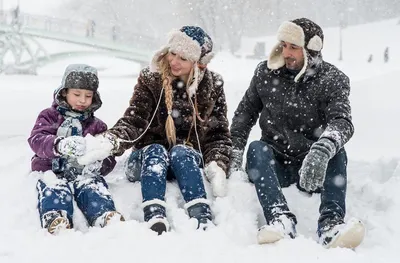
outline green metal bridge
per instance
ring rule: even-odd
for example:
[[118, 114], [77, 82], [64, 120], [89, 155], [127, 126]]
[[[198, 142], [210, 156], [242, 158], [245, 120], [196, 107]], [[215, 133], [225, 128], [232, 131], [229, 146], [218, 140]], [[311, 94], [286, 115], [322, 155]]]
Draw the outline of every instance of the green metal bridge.
[[[150, 60], [152, 52], [160, 45], [157, 38], [141, 35], [128, 30], [121, 30], [115, 26], [97, 25], [89, 19], [86, 23], [35, 15], [20, 13], [16, 16], [13, 12], [8, 12], [0, 11], [0, 73], [9, 74], [36, 74], [37, 68], [55, 61], [75, 56], [79, 56], [99, 54], [124, 59], [140, 63], [143, 66], [147, 65]], [[50, 55], [45, 46], [40, 43], [40, 39], [47, 39], [81, 46], [83, 50], [77, 50], [53, 52]], [[90, 50], [86, 49], [90, 46]]]

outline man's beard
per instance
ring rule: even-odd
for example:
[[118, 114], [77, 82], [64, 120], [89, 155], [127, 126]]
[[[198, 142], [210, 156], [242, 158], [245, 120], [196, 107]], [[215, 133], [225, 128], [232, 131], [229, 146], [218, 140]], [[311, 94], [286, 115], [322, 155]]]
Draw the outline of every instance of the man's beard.
[[295, 70], [299, 70], [301, 69], [303, 65], [296, 60], [297, 59], [292, 58], [288, 57], [290, 58], [285, 58], [285, 64], [288, 69]]

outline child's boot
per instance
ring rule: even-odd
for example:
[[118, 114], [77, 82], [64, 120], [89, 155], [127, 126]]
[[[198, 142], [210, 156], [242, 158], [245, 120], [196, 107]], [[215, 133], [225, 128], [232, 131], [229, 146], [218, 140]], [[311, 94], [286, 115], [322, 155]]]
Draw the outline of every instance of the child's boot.
[[124, 217], [119, 212], [115, 211], [104, 212], [100, 217], [99, 216], [96, 220], [94, 224], [94, 226], [101, 227], [103, 227], [102, 228], [115, 222], [118, 222], [125, 221]]
[[52, 234], [56, 234], [60, 232], [61, 230], [66, 229], [70, 229], [71, 227], [70, 223], [66, 215], [66, 211], [51, 211], [46, 213], [45, 213], [42, 218], [42, 224], [44, 228], [47, 228], [48, 232]]

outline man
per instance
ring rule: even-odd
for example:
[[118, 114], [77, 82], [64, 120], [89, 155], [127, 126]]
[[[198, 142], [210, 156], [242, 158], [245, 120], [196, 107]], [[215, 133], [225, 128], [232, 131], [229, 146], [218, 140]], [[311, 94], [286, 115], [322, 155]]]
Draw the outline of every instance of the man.
[[260, 125], [262, 132], [261, 140], [250, 143], [247, 153], [247, 161], [246, 168], [250, 181], [254, 183], [267, 224], [259, 229], [258, 240], [260, 244], [275, 242], [285, 237], [296, 238], [296, 217], [290, 210], [281, 189], [295, 183], [300, 190], [310, 193], [321, 193], [320, 214], [317, 231], [320, 243], [327, 247], [345, 247], [354, 248], [360, 244], [364, 236], [365, 230], [361, 220], [352, 220], [345, 225], [344, 219], [346, 210], [345, 203], [347, 176], [346, 170], [347, 162], [346, 152], [343, 147], [353, 135], [354, 129], [352, 122], [350, 105], [348, 97], [350, 91], [349, 78], [334, 66], [322, 60], [321, 52], [324, 38], [322, 30], [317, 24], [305, 18], [283, 22], [278, 31], [278, 44], [273, 48], [268, 60], [260, 63], [257, 67], [249, 87], [234, 114], [231, 129], [234, 151], [231, 158], [230, 173], [241, 169], [244, 149], [251, 129], [260, 117]]

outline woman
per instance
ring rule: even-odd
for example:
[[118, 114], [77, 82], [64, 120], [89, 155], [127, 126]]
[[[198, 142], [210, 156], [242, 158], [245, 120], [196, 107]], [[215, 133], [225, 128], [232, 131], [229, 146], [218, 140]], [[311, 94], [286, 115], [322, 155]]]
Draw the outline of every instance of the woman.
[[[201, 168], [205, 168], [206, 177], [211, 183], [215, 196], [225, 196], [226, 176], [231, 150], [231, 141], [227, 116], [227, 110], [222, 77], [206, 68], [213, 56], [211, 38], [199, 27], [185, 26], [178, 30], [171, 32], [168, 44], [155, 54], [149, 67], [142, 70], [139, 77], [129, 106], [120, 120], [98, 140], [105, 141], [107, 150], [103, 155], [121, 155], [125, 150], [134, 146], [132, 154], [127, 161], [126, 174], [131, 182], [141, 181], [142, 185], [144, 220], [149, 223], [149, 227], [160, 234], [168, 230], [169, 226], [166, 216], [165, 202], [166, 180], [176, 179], [181, 190], [189, 217], [197, 220], [197, 228], [206, 229], [212, 222], [212, 215], [204, 187]], [[89, 148], [81, 163], [90, 158], [91, 152]]]

